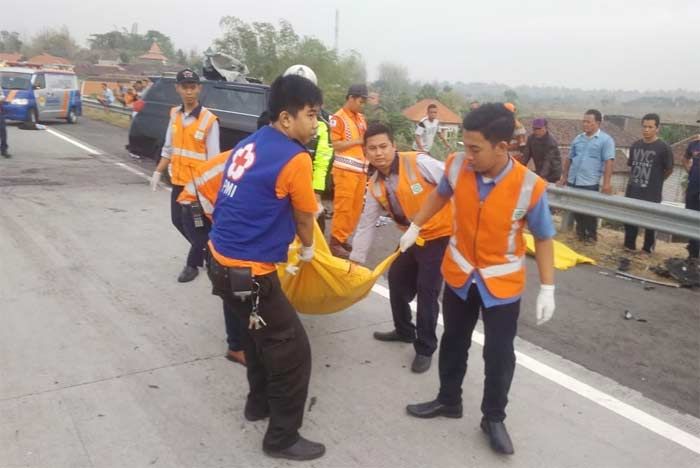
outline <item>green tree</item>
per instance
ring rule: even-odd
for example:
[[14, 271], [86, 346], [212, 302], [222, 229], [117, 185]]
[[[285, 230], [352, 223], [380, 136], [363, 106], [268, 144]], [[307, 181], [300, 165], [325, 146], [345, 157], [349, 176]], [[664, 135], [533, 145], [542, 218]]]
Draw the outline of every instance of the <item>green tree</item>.
[[428, 99], [438, 99], [438, 91], [435, 86], [425, 83], [420, 89], [416, 97], [417, 100]]
[[3, 29], [0, 33], [0, 52], [9, 53], [15, 53], [20, 52], [23, 44], [19, 37], [19, 33], [12, 31], [12, 32]]
[[270, 23], [259, 22], [247, 23], [236, 17], [226, 16], [221, 19], [220, 24], [223, 30], [223, 35], [214, 41], [213, 48], [220, 52], [232, 55], [246, 64], [252, 77], [259, 78], [268, 83], [285, 71], [290, 65], [303, 64], [308, 66], [316, 73], [319, 85], [324, 93], [324, 106], [333, 112], [343, 104], [349, 84], [366, 81], [365, 65], [360, 55], [353, 51], [340, 55], [315, 38], [309, 37], [300, 37], [289, 22], [283, 20], [276, 26]]
[[46, 53], [56, 56], [71, 59], [82, 49], [70, 34], [68, 28], [64, 26], [57, 29], [44, 29], [34, 36], [24, 50], [25, 55], [30, 56]]
[[514, 90], [510, 89], [504, 91], [503, 95], [506, 102], [510, 102], [516, 104], [517, 104], [518, 99], [518, 95], [517, 94]]

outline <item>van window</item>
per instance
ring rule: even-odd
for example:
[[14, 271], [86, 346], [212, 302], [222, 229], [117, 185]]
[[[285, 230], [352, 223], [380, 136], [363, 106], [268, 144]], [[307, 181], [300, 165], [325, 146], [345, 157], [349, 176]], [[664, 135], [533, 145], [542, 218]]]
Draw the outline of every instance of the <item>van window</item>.
[[46, 87], [46, 82], [44, 74], [36, 74], [34, 78], [34, 86], [38, 88], [39, 89], [45, 89]]
[[66, 90], [75, 89], [74, 83], [75, 81], [73, 75], [65, 74], [56, 74], [46, 73], [46, 84], [47, 88], [51, 89]]
[[150, 87], [144, 98], [145, 101], [150, 102], [159, 102], [166, 103], [173, 106], [181, 104], [181, 100], [176, 91], [174, 81], [169, 81], [159, 80]]
[[0, 86], [5, 89], [14, 90], [25, 90], [29, 88], [31, 83], [31, 74], [26, 73], [8, 72], [4, 72], [0, 70]]
[[226, 87], [217, 87], [215, 86], [207, 90], [206, 94], [203, 98], [205, 107], [254, 116], [257, 117], [265, 110], [265, 95], [262, 93]]

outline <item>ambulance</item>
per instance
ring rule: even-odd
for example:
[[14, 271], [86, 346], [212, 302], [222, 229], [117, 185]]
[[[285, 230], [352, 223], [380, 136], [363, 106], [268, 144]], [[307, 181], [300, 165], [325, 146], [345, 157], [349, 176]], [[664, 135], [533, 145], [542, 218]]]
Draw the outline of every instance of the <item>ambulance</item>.
[[32, 124], [41, 121], [56, 119], [64, 119], [73, 124], [77, 122], [78, 118], [82, 113], [81, 99], [77, 76], [71, 71], [48, 69], [40, 69], [17, 67], [2, 67], [0, 71], [0, 85], [5, 96], [3, 111], [6, 119], [25, 122]]

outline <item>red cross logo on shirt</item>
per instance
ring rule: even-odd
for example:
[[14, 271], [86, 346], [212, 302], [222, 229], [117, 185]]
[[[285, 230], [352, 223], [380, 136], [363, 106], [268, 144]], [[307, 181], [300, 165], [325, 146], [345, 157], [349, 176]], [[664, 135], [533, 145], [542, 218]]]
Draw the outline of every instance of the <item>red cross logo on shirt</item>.
[[255, 143], [250, 143], [240, 148], [232, 155], [232, 161], [228, 169], [227, 176], [231, 180], [236, 181], [240, 180], [246, 170], [252, 166], [255, 160]]

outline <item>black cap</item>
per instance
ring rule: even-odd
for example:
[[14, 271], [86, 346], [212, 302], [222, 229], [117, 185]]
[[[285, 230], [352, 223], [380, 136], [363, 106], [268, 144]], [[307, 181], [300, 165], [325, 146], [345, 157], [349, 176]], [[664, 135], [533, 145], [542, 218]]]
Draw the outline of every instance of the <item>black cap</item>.
[[191, 69], [187, 68], [177, 73], [176, 78], [176, 82], [180, 84], [183, 83], [200, 83], [200, 79], [198, 74]]
[[354, 96], [367, 98], [368, 96], [368, 89], [366, 85], [364, 84], [354, 84], [349, 87], [347, 94], [349, 96]]

